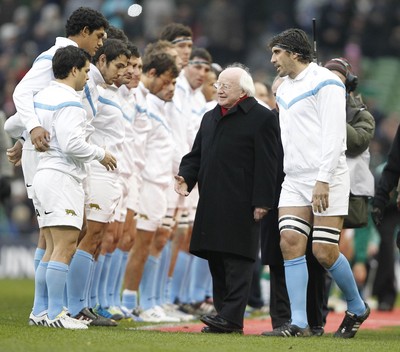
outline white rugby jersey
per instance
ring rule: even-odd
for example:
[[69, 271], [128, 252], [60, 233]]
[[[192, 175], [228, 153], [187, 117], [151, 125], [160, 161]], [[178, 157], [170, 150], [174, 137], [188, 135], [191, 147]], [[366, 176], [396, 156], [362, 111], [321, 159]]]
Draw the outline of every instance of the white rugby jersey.
[[50, 82], [54, 80], [54, 76], [52, 68], [52, 59], [57, 49], [70, 45], [78, 46], [76, 42], [64, 37], [57, 37], [54, 46], [39, 55], [34, 62], [33, 65], [16, 87], [13, 94], [13, 100], [16, 107], [17, 113], [22, 124], [29, 133], [34, 128], [40, 126], [37, 115], [35, 115], [33, 103], [33, 98], [37, 92], [48, 86]]
[[141, 81], [137, 88], [133, 89], [133, 93], [130, 97], [132, 104], [135, 104], [136, 112], [135, 118], [133, 122], [133, 131], [135, 136], [133, 152], [134, 152], [134, 160], [135, 168], [134, 172], [139, 175], [143, 170], [145, 166], [146, 162], [146, 149], [147, 137], [149, 132], [152, 128], [152, 124], [147, 114], [147, 103], [146, 98], [149, 93], [149, 91]]
[[165, 115], [165, 108], [164, 110], [165, 101], [150, 93], [146, 97], [147, 107], [147, 115], [151, 123], [152, 127], [147, 136], [145, 155], [146, 161], [145, 166], [140, 176], [145, 180], [166, 187], [171, 184], [172, 160], [174, 148], [174, 142], [171, 130]]
[[95, 163], [91, 163], [91, 169], [90, 176], [99, 175], [106, 177], [116, 178], [121, 173], [126, 173], [127, 169], [126, 160], [122, 157], [123, 151], [122, 147], [125, 136], [125, 129], [122, 109], [117, 87], [113, 85], [106, 85], [105, 83], [97, 86], [98, 93], [97, 112], [91, 123], [94, 128], [94, 131], [90, 138], [90, 142], [100, 147], [104, 148], [116, 158], [117, 162], [117, 168], [111, 171], [107, 171], [104, 167], [102, 168]]
[[206, 111], [206, 100], [202, 92], [202, 88], [200, 87], [194, 90], [191, 87], [183, 71], [182, 71], [177, 80], [175, 92], [175, 96], [182, 101], [186, 102], [186, 105], [181, 108], [185, 117], [189, 119], [190, 122], [188, 128], [188, 132], [189, 150], [191, 149], [196, 135], [201, 123], [201, 121]]
[[134, 92], [125, 85], [123, 85], [118, 88], [118, 93], [120, 100], [122, 112], [123, 121], [125, 128], [125, 138], [122, 147], [123, 152], [122, 156], [124, 159], [127, 166], [124, 171], [124, 175], [129, 177], [134, 170], [135, 166], [135, 157], [136, 157], [134, 149], [135, 147], [135, 133], [133, 129], [133, 125], [137, 111], [136, 109], [136, 105], [134, 102]]
[[105, 83], [101, 73], [95, 65], [91, 63], [90, 66], [90, 70], [88, 74], [89, 80], [87, 81], [82, 93], [82, 102], [85, 109], [87, 113], [88, 126], [87, 135], [88, 140], [94, 131], [94, 127], [92, 126], [92, 122], [97, 112], [97, 106], [98, 102], [99, 94], [97, 86]]
[[288, 176], [306, 180], [315, 180], [329, 183], [333, 175], [347, 171], [347, 167], [345, 155], [346, 145], [346, 112], [345, 87], [338, 77], [329, 70], [311, 62], [294, 80], [287, 76], [277, 90], [277, 102], [279, 106], [279, 112], [282, 141], [284, 152], [284, 171]]
[[214, 109], [218, 104], [219, 103], [215, 100], [210, 100], [212, 101], [208, 101], [206, 104], [206, 112], [207, 112]]
[[[183, 102], [181, 102], [182, 96], [176, 95], [176, 87], [174, 95], [173, 101], [165, 103], [165, 113], [174, 139], [174, 143], [175, 147], [173, 153], [173, 166], [171, 172], [175, 175], [178, 173], [180, 164], [182, 157], [190, 151], [189, 131], [188, 131], [190, 124], [190, 118], [182, 111], [186, 111], [190, 108], [189, 104], [186, 109], [182, 109]], [[186, 103], [188, 104], [188, 100]]]
[[50, 132], [50, 147], [46, 152], [38, 153], [39, 161], [37, 170], [46, 169], [53, 169], [63, 172], [72, 176], [81, 182], [86, 176], [86, 172], [85, 163], [95, 160], [99, 166], [106, 170], [99, 162], [104, 158], [105, 153], [102, 148], [87, 143], [85, 138], [87, 125], [86, 114], [81, 102], [81, 95], [68, 85], [53, 81], [48, 87], [36, 94], [34, 98], [34, 108], [39, 122], [41, 126]]

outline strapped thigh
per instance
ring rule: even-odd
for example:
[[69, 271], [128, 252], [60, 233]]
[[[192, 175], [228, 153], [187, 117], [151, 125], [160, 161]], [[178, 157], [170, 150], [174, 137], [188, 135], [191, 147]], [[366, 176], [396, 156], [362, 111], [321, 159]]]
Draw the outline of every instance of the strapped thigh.
[[318, 242], [338, 245], [341, 231], [337, 228], [328, 227], [324, 226], [315, 226], [314, 225], [312, 238], [313, 242]]
[[161, 226], [162, 228], [171, 229], [175, 226], [175, 219], [173, 215], [168, 214], [162, 219]]
[[299, 217], [291, 215], [284, 215], [279, 218], [279, 228], [280, 232], [285, 231], [294, 231], [298, 233], [307, 237], [308, 237], [311, 231], [311, 227], [309, 223], [303, 219]]

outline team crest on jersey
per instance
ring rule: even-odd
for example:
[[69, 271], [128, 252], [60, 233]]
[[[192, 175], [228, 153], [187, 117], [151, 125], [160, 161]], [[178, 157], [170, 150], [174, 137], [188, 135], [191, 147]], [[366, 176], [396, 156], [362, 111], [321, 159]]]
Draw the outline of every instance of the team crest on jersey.
[[92, 209], [98, 210], [102, 210], [100, 206], [98, 205], [100, 204], [93, 203], [89, 203], [89, 208]]
[[76, 216], [77, 216], [76, 212], [74, 210], [70, 209], [65, 209], [67, 215]]

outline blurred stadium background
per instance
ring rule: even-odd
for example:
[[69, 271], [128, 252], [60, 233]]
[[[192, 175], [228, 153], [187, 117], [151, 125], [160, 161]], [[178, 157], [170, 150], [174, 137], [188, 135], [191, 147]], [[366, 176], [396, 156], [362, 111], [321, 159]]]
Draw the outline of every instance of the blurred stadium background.
[[[102, 12], [113, 25], [123, 29], [131, 41], [143, 51], [146, 44], [156, 39], [162, 26], [172, 21], [184, 23], [193, 29], [195, 46], [208, 48], [215, 62], [223, 66], [236, 60], [249, 66], [255, 79], [271, 83], [275, 75], [267, 48], [267, 44], [272, 35], [290, 27], [302, 27], [312, 37], [312, 18], [316, 18], [317, 27], [318, 59], [321, 64], [334, 57], [346, 57], [352, 65], [354, 73], [360, 78], [359, 90], [376, 120], [377, 127], [375, 137], [371, 145], [371, 169], [375, 172], [384, 161], [400, 120], [400, 17], [400, 0], [281, 0], [277, 1], [255, 0], [144, 0], [135, 2], [143, 6], [143, 13], [137, 17], [129, 17], [126, 9], [136, 1], [127, 0], [6, 0], [0, 0], [0, 111], [7, 118], [15, 112], [12, 95], [15, 86], [27, 71], [38, 54], [53, 45], [56, 36], [64, 36], [64, 23], [72, 11], [82, 5], [94, 8]], [[5, 159], [5, 151], [1, 149], [0, 170], [0, 277], [33, 277], [32, 255], [37, 236], [37, 225], [31, 202], [27, 200], [20, 167], [13, 169], [8, 173]], [[9, 184], [12, 193], [7, 197]]]

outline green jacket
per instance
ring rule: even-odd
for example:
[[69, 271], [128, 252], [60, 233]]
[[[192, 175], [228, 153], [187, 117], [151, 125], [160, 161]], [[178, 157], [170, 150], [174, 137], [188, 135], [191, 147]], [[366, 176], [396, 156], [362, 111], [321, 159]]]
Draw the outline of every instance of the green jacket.
[[375, 129], [375, 120], [364, 104], [360, 95], [356, 96], [349, 94], [347, 98], [346, 107], [347, 133], [347, 148], [346, 155], [352, 157], [359, 155], [367, 149], [371, 140], [373, 137]]

